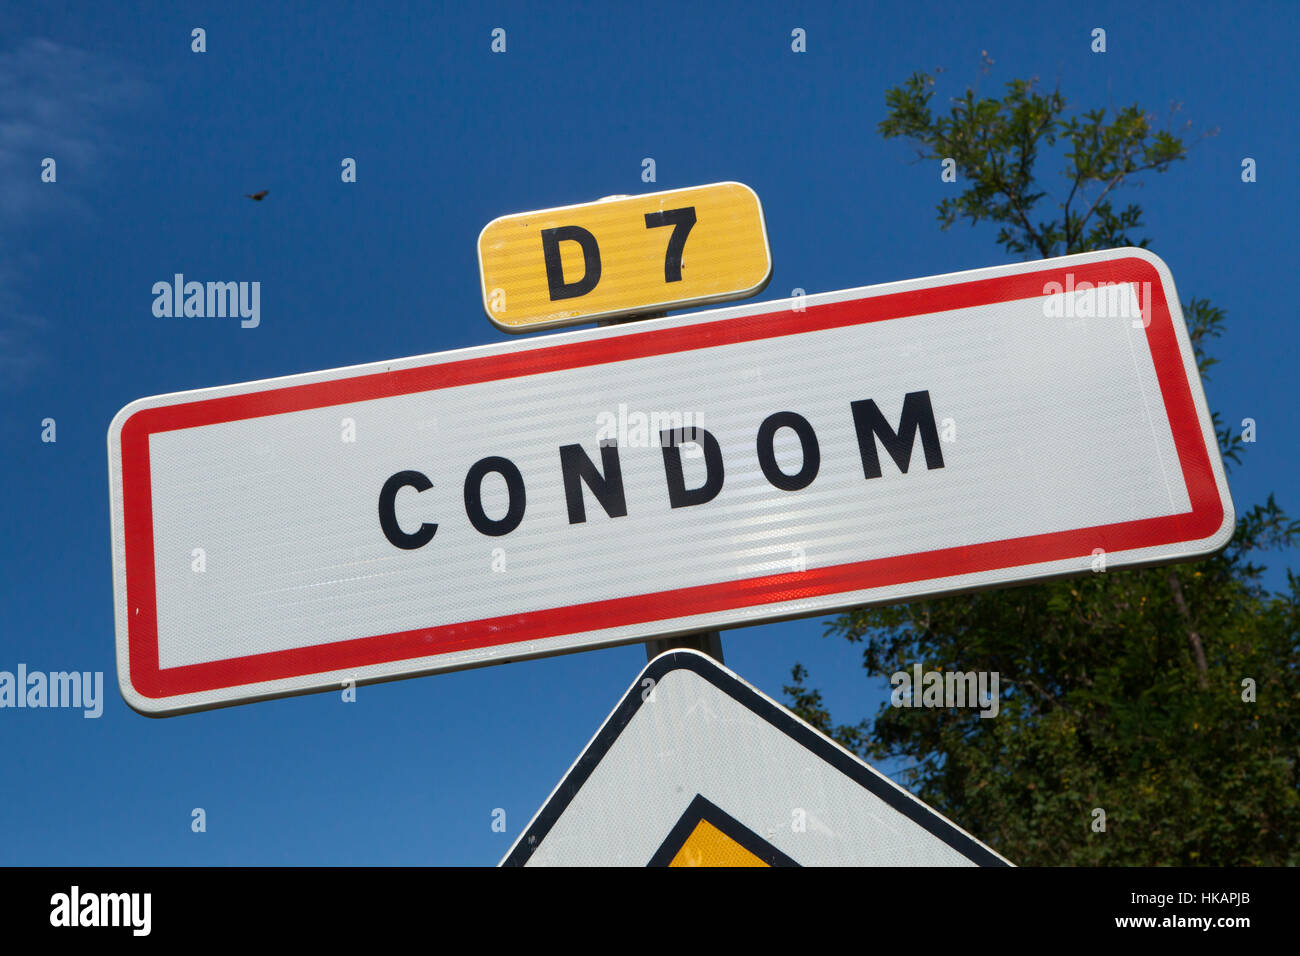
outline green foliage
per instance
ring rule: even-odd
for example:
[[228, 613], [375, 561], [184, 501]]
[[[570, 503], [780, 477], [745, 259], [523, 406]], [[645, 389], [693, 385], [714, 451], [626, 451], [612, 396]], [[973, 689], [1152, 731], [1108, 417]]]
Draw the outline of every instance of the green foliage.
[[[1112, 570], [1021, 587], [851, 611], [830, 624], [827, 633], [860, 645], [867, 674], [882, 678], [920, 662], [925, 670], [998, 672], [1002, 708], [997, 718], [981, 719], [976, 711], [883, 707], [872, 719], [837, 726], [797, 663], [785, 690], [795, 712], [866, 758], [906, 760], [902, 784], [1019, 864], [1272, 865], [1300, 863], [1300, 579], [1288, 571], [1289, 590], [1270, 594], [1261, 587], [1262, 552], [1300, 544], [1300, 522], [1292, 521], [1271, 497], [1238, 517], [1235, 537], [1225, 552], [1204, 561], [1153, 568]], [[998, 242], [1010, 251], [1054, 255], [1119, 245], [1146, 245], [1129, 237], [1141, 223], [1140, 207], [1113, 208], [1114, 192], [1142, 170], [1164, 171], [1187, 154], [1183, 142], [1133, 106], [1107, 118], [1105, 109], [1069, 116], [1061, 93], [1040, 94], [1029, 81], [1012, 81], [1001, 99], [980, 98], [969, 89], [944, 116], [931, 115], [934, 78], [919, 74], [887, 93], [883, 136], [910, 138], [925, 158], [955, 157], [966, 187], [939, 205], [940, 223], [989, 220], [999, 225]], [[1035, 213], [1046, 194], [1034, 171], [1042, 150], [1063, 143], [1068, 191], [1053, 219]], [[1197, 298], [1183, 307], [1202, 376], [1214, 365], [1207, 348], [1222, 333], [1223, 311]], [[1244, 445], [1214, 419], [1226, 462], [1238, 462]], [[1095, 807], [1106, 811], [1106, 832], [1092, 832]], [[1246, 679], [1254, 681], [1255, 702], [1244, 701]]]
[[[1141, 226], [1141, 209], [1133, 203], [1117, 211], [1112, 193], [1135, 176], [1146, 171], [1164, 172], [1186, 156], [1186, 146], [1171, 131], [1155, 129], [1154, 118], [1134, 106], [1117, 111], [1108, 122], [1106, 108], [1067, 117], [1067, 103], [1059, 90], [1041, 94], [1032, 80], [1012, 80], [1002, 98], [983, 98], [970, 88], [953, 100], [948, 115], [933, 115], [930, 106], [936, 80], [932, 76], [920, 72], [886, 94], [888, 117], [877, 127], [884, 138], [905, 137], [917, 146], [919, 158], [930, 160], [954, 159], [962, 182], [968, 184], [957, 197], [944, 199], [937, 208], [942, 229], [963, 218], [974, 224], [987, 219], [1000, 225], [997, 242], [1014, 253], [1034, 252], [1043, 257], [1128, 245], [1145, 246], [1146, 240], [1133, 240], [1130, 233]], [[1053, 149], [1060, 143], [1064, 151], [1068, 195], [1058, 204], [1060, 219], [1035, 222], [1037, 206], [1048, 194], [1035, 177], [1035, 164], [1044, 148]]]

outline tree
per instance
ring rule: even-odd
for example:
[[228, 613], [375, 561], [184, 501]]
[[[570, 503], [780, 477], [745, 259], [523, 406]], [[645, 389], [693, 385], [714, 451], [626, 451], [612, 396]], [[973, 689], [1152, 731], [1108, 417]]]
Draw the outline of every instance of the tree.
[[[901, 781], [930, 804], [1019, 864], [1276, 865], [1300, 863], [1300, 578], [1288, 570], [1288, 590], [1272, 594], [1261, 586], [1263, 552], [1295, 546], [1300, 530], [1270, 496], [1240, 517], [1230, 547], [1210, 560], [1164, 567], [1125, 569], [1009, 589], [855, 610], [829, 623], [827, 633], [860, 645], [867, 674], [883, 678], [920, 662], [925, 670], [998, 672], [1002, 697], [999, 717], [982, 720], [974, 710], [882, 707], [873, 719], [836, 725], [802, 665], [795, 664], [786, 693], [795, 712], [867, 759], [907, 758]], [[1058, 89], [1044, 94], [1034, 81], [1012, 80], [1001, 97], [983, 98], [970, 88], [943, 115], [931, 113], [935, 77], [918, 73], [886, 94], [887, 115], [878, 128], [885, 138], [906, 137], [924, 160], [955, 159], [963, 189], [937, 206], [942, 229], [960, 220], [998, 224], [997, 243], [1029, 259], [1134, 244], [1142, 213], [1137, 204], [1115, 207], [1117, 193], [1143, 172], [1164, 173], [1188, 154], [1185, 143], [1138, 107], [1073, 113]], [[1223, 311], [1195, 298], [1183, 306], [1202, 377], [1212, 368], [1209, 344], [1222, 333]], [[1065, 199], [1050, 199], [1036, 168], [1053, 151], [1065, 159]], [[1214, 419], [1226, 465], [1239, 461], [1243, 440]], [[1095, 830], [1096, 809], [1104, 810], [1105, 831]]]

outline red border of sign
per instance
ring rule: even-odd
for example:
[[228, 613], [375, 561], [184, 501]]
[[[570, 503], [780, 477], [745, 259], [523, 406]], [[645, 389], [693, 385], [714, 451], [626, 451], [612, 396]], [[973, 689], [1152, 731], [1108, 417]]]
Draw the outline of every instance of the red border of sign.
[[[1095, 547], [1117, 552], [1207, 538], [1221, 527], [1224, 512], [1160, 277], [1154, 265], [1142, 258], [1128, 257], [811, 306], [803, 312], [780, 311], [564, 344], [138, 410], [124, 422], [120, 433], [126, 564], [130, 675], [135, 690], [146, 697], [161, 698], [596, 630], [1032, 564], [1091, 554]], [[561, 370], [1042, 296], [1046, 282], [1064, 282], [1068, 272], [1076, 282], [1150, 282], [1152, 290], [1148, 342], [1192, 507], [1188, 513], [779, 574], [368, 637], [163, 669], [159, 669], [149, 448], [150, 434]]]

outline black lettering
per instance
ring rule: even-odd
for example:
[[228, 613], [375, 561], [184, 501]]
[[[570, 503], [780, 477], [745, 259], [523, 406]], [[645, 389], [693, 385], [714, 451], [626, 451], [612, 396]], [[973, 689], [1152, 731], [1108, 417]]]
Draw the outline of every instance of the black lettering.
[[[663, 456], [670, 503], [673, 509], [706, 503], [714, 499], [723, 487], [724, 469], [719, 443], [712, 434], [700, 427], [674, 429], [665, 429], [660, 433], [661, 449]], [[686, 489], [679, 445], [688, 441], [695, 441], [703, 448], [706, 468], [706, 480], [700, 488]]]
[[403, 531], [397, 521], [395, 510], [395, 499], [398, 491], [404, 487], [412, 487], [421, 493], [432, 487], [432, 482], [422, 473], [410, 469], [395, 474], [386, 481], [379, 496], [379, 516], [381, 528], [388, 541], [397, 547], [406, 550], [413, 550], [423, 547], [434, 537], [438, 525], [430, 523], [422, 523], [417, 531], [409, 534]]
[[[596, 286], [601, 276], [601, 262], [598, 244], [593, 234], [580, 226], [564, 226], [542, 230], [541, 235], [551, 301], [579, 297], [588, 293]], [[584, 276], [573, 283], [565, 283], [559, 245], [563, 241], [573, 241], [579, 243], [584, 255]]]
[[586, 516], [582, 485], [584, 481], [609, 517], [626, 516], [627, 511], [617, 447], [602, 443], [601, 451], [603, 474], [594, 465], [581, 445], [574, 444], [560, 447], [562, 473], [570, 524], [585, 523]]
[[[819, 445], [812, 427], [806, 419], [796, 413], [786, 411], [773, 414], [763, 421], [758, 430], [757, 449], [760, 466], [767, 480], [778, 489], [789, 491], [801, 490], [812, 482], [819, 471], [820, 457]], [[803, 461], [800, 471], [794, 475], [786, 475], [778, 466], [774, 451], [774, 440], [776, 432], [783, 427], [791, 428], [796, 434], [802, 446]]]
[[898, 431], [892, 429], [872, 399], [862, 400], [851, 403], [864, 474], [867, 479], [878, 478], [882, 474], [875, 438], [878, 437], [902, 473], [907, 474], [916, 435], [919, 428], [927, 469], [944, 468], [940, 442], [928, 391], [917, 391], [905, 395]]
[[673, 282], [682, 281], [682, 254], [686, 240], [696, 220], [696, 212], [694, 206], [675, 209], [658, 211], [644, 214], [647, 229], [671, 225], [675, 228], [669, 239], [665, 257], [665, 282]]
[[[495, 536], [506, 535], [518, 527], [524, 515], [526, 503], [525, 486], [520, 472], [515, 464], [505, 457], [490, 456], [475, 463], [468, 471], [464, 487], [464, 502], [467, 515], [473, 527], [484, 535]], [[481, 499], [481, 483], [488, 473], [499, 473], [506, 481], [509, 503], [505, 516], [498, 520], [490, 519], [484, 511]]]

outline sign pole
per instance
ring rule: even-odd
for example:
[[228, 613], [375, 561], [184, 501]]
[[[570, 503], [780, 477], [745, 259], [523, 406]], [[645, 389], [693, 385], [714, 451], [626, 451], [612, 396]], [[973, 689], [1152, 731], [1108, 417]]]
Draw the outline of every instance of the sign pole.
[[[739, 183], [724, 183], [640, 195], [614, 194], [589, 203], [498, 218], [482, 230], [478, 246], [485, 310], [492, 323], [506, 332], [524, 332], [594, 321], [601, 327], [668, 316], [666, 309], [748, 297], [760, 293], [771, 277], [772, 262], [761, 205], [753, 190]], [[710, 631], [645, 640], [648, 661], [673, 648], [692, 649], [723, 663], [720, 632]], [[566, 274], [560, 251], [561, 242], [580, 247], [584, 273], [577, 280]], [[622, 256], [623, 268], [602, 270], [601, 242]], [[690, 236], [696, 267], [683, 274], [682, 251]], [[546, 256], [540, 261], [535, 257], [539, 237]]]
[[[661, 654], [669, 650], [681, 648], [695, 650], [708, 656], [720, 664], [725, 664], [724, 660], [720, 632], [715, 630], [679, 635], [674, 637], [652, 638], [645, 642], [647, 661], [652, 661]], [[667, 312], [655, 312], [596, 321], [598, 326], [619, 325], [639, 321], [667, 317]], [[606, 197], [611, 199], [620, 197]]]

